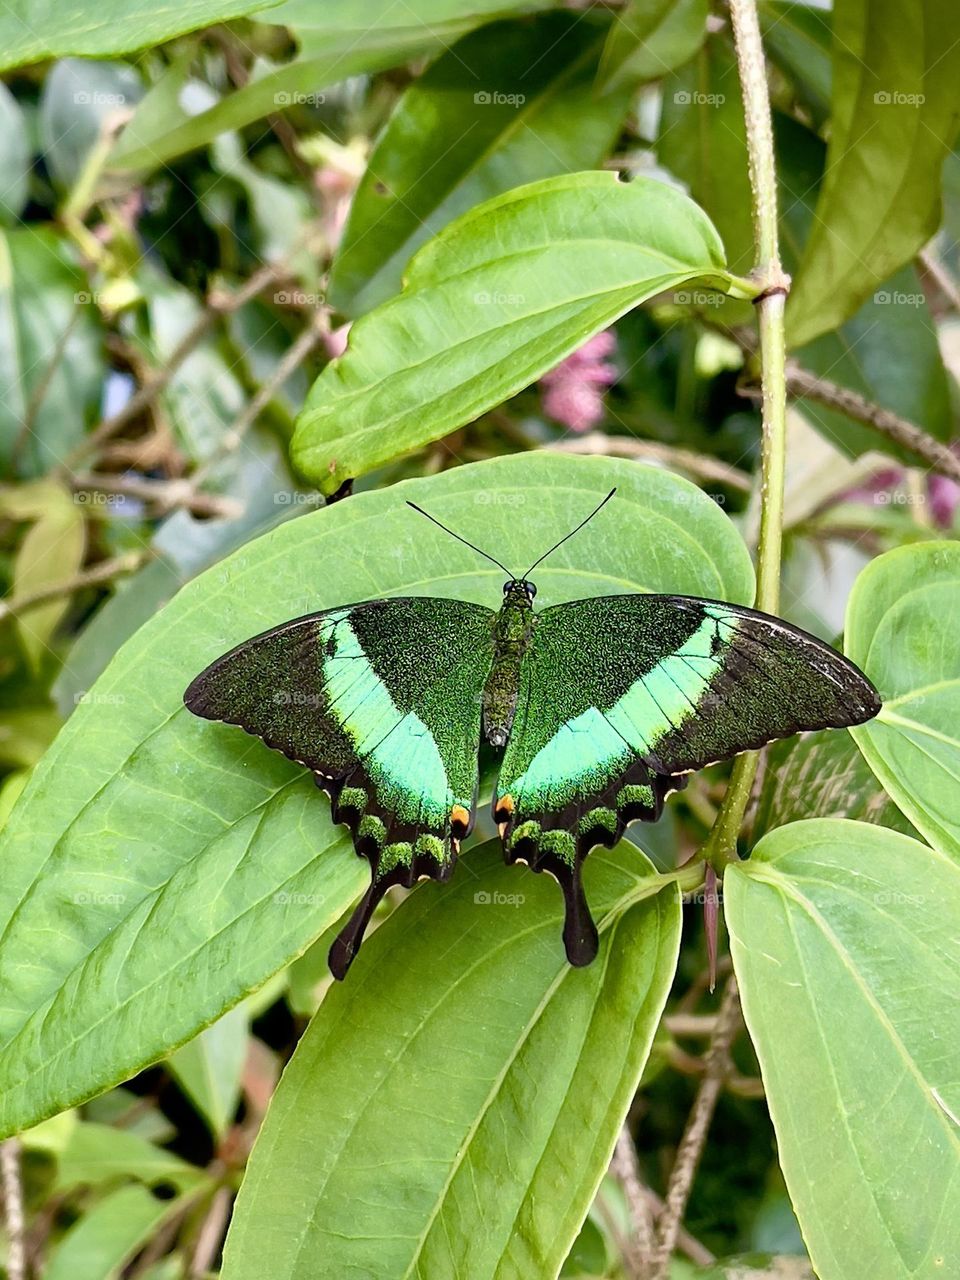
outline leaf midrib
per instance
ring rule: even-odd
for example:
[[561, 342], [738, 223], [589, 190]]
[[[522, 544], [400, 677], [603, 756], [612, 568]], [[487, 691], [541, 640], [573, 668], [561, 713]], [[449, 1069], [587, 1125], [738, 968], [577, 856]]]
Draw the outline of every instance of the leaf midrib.
[[[278, 889], [274, 884], [264, 896], [253, 901], [221, 928], [209, 934], [191, 951], [178, 953], [174, 964], [116, 1004], [112, 1005], [95, 1021], [85, 1025], [82, 1033], [62, 1043], [52, 1055], [44, 1059], [44, 1071], [115, 1017], [133, 1001], [143, 998], [146, 993], [167, 981], [198, 954], [213, 944], [216, 940], [274, 897]], [[9, 1056], [21, 1034], [42, 1010], [48, 1011], [62, 987], [77, 970], [83, 967], [110, 937], [109, 932], [69, 970], [59, 988], [37, 1009], [32, 1011], [10, 1039], [0, 1055], [0, 1069]], [[249, 811], [245, 817], [264, 810], [281, 791], [300, 782], [303, 775], [299, 775], [283, 785], [255, 809]], [[133, 910], [152, 900], [150, 911], [154, 908], [174, 877], [140, 900]], [[245, 856], [259, 831], [266, 812], [261, 812], [238, 862]], [[291, 883], [319, 855], [313, 849], [306, 863], [285, 879], [284, 884]], [[8, 1096], [32, 1078], [32, 1074], [7, 1083], [6, 1092]], [[167, 1052], [189, 1041], [198, 1032], [194, 1030], [183, 1039], [166, 1046]], [[211, 1025], [218, 1015], [214, 1015], [206, 1025]], [[243, 999], [241, 994], [235, 1003]]]
[[844, 945], [814, 903], [799, 890], [795, 880], [780, 873], [768, 863], [758, 865], [743, 873], [750, 879], [767, 884], [797, 904], [818, 927], [859, 990], [866, 1004], [873, 1012], [877, 1020], [888, 1033], [889, 1040], [902, 1060], [905, 1068], [919, 1088], [922, 1095], [928, 1099], [952, 1147], [960, 1155], [960, 1139], [946, 1122], [943, 1112], [931, 1095], [931, 1088], [901, 1039], [883, 1007], [879, 1004], [865, 982]]

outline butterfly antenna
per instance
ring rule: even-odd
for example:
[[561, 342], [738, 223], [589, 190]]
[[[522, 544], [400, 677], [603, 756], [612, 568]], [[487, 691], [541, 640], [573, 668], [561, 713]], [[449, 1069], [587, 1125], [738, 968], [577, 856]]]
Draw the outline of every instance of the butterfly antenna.
[[550, 555], [585, 526], [591, 520], [596, 516], [603, 507], [614, 495], [616, 491], [615, 486], [591, 513], [579, 524], [539, 558], [526, 572], [523, 576], [524, 580]]
[[473, 550], [496, 565], [506, 573], [511, 580], [515, 576], [499, 561], [449, 528], [416, 504], [407, 499], [407, 504], [420, 514], [424, 516], [448, 534]]

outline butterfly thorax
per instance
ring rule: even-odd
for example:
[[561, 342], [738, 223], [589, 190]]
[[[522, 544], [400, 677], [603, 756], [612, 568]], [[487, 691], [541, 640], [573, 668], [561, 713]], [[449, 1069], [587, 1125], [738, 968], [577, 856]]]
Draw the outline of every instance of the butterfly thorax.
[[482, 695], [484, 737], [494, 746], [501, 747], [507, 744], [516, 710], [521, 668], [524, 655], [530, 644], [536, 622], [533, 606], [534, 586], [526, 581], [511, 581], [504, 587], [504, 600], [493, 626], [493, 657], [489, 674]]

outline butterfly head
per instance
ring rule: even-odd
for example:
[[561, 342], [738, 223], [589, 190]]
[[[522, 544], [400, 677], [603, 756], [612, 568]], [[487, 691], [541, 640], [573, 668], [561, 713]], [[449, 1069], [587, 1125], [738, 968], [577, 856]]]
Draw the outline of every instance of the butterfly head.
[[527, 606], [532, 605], [536, 595], [537, 589], [534, 583], [526, 579], [512, 579], [505, 582], [503, 589], [505, 601], [512, 601]]

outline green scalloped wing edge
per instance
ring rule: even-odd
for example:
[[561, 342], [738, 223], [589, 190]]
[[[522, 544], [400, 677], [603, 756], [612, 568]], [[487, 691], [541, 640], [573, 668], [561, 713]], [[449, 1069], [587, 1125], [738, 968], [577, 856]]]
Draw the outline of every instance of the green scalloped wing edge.
[[597, 950], [597, 934], [581, 884], [581, 863], [594, 846], [614, 846], [631, 820], [657, 820], [667, 794], [683, 786], [687, 773], [798, 731], [859, 724], [876, 714], [881, 704], [872, 685], [853, 664], [823, 642], [777, 618], [726, 603], [679, 596], [627, 595], [591, 598], [541, 612], [522, 670], [516, 722], [505, 754], [493, 806], [508, 862], [521, 862], [557, 877], [567, 904], [563, 939], [572, 964], [589, 964]]
[[475, 822], [482, 689], [491, 662], [493, 611], [477, 605], [439, 598], [416, 597], [370, 601], [301, 617], [249, 639], [215, 661], [192, 682], [183, 699], [196, 715], [237, 725], [314, 773], [317, 783], [331, 798], [333, 820], [348, 825], [357, 853], [371, 864], [371, 885], [331, 949], [330, 964], [335, 977], [345, 976], [377, 904], [391, 885], [410, 886], [423, 877], [446, 881], [452, 873], [461, 841]]

